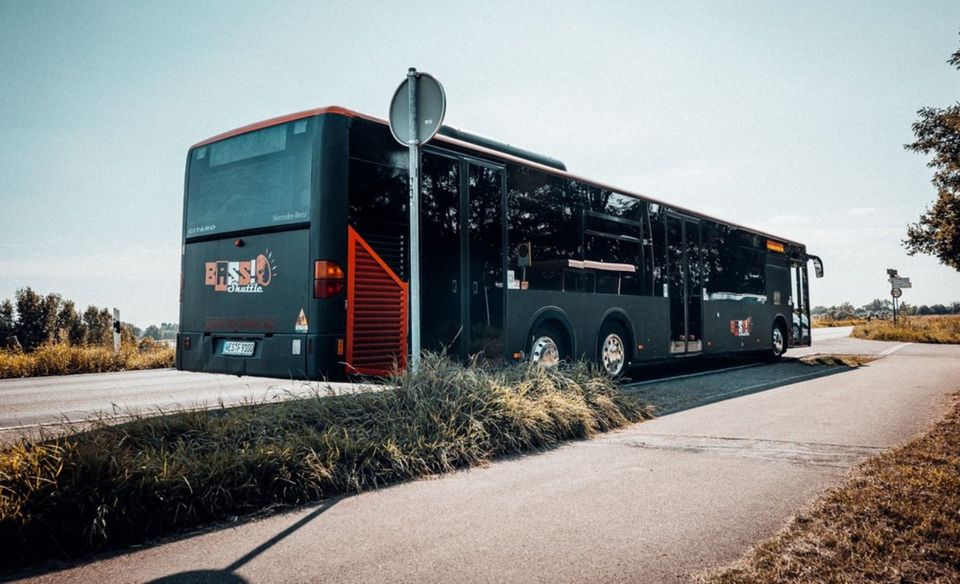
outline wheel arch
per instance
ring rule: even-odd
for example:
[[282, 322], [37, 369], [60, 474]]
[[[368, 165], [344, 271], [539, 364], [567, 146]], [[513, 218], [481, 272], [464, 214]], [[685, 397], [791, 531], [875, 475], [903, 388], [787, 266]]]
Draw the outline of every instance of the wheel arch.
[[528, 348], [534, 333], [539, 326], [547, 324], [556, 324], [565, 338], [567, 344], [567, 348], [570, 352], [571, 356], [577, 356], [577, 341], [571, 321], [563, 310], [556, 306], [547, 306], [538, 310], [531, 318], [528, 324], [527, 331], [524, 342], [524, 351]]

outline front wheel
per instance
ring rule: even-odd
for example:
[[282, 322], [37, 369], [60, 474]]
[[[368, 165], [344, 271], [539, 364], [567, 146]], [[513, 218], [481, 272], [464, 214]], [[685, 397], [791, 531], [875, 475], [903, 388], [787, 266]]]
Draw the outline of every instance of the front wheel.
[[771, 362], [779, 361], [782, 357], [786, 350], [786, 337], [783, 329], [779, 324], [775, 324], [773, 327], [771, 336], [772, 344], [768, 357]]

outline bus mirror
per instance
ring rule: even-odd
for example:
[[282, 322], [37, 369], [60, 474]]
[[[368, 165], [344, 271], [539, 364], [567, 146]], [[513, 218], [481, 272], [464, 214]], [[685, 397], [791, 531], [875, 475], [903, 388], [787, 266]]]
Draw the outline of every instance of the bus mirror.
[[823, 269], [823, 264], [822, 259], [816, 256], [811, 256], [813, 263], [816, 278], [822, 278], [824, 274]]

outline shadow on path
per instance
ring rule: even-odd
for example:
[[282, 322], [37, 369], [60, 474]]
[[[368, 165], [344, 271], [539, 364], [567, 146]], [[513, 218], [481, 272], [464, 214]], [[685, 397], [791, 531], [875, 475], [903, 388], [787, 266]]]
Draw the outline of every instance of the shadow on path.
[[714, 364], [712, 368], [697, 367], [692, 372], [674, 368], [671, 372], [677, 378], [651, 379], [625, 384], [622, 389], [647, 404], [653, 406], [655, 415], [661, 416], [755, 393], [766, 391], [809, 380], [851, 371], [857, 368], [840, 364], [836, 365], [810, 365], [795, 359], [786, 358], [778, 364], [755, 364], [733, 361]]
[[150, 584], [185, 584], [189, 583], [212, 584], [234, 584], [247, 582], [234, 572], [278, 543], [315, 519], [334, 505], [340, 499], [331, 499], [322, 503], [313, 511], [256, 547], [249, 552], [221, 570], [195, 570], [173, 574], [149, 581]]

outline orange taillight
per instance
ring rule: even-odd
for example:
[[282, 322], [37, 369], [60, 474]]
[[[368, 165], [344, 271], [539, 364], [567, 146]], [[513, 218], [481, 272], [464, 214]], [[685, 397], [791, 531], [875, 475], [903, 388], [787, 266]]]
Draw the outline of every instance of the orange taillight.
[[325, 260], [318, 260], [315, 262], [314, 295], [315, 298], [329, 298], [338, 294], [344, 285], [345, 278], [344, 273], [340, 266], [333, 261]]

